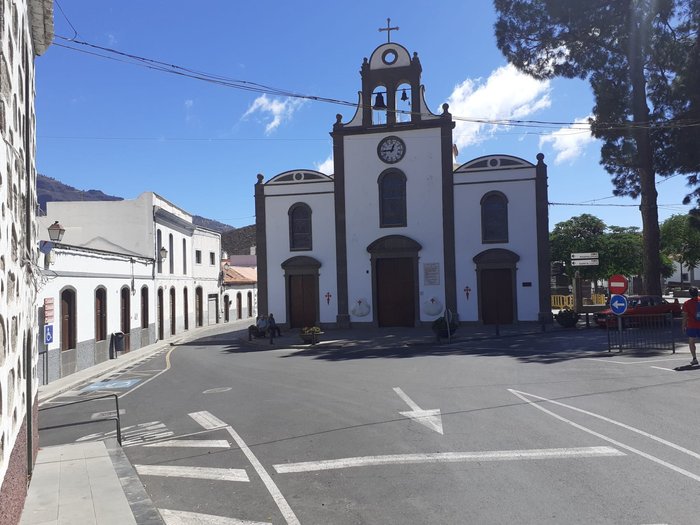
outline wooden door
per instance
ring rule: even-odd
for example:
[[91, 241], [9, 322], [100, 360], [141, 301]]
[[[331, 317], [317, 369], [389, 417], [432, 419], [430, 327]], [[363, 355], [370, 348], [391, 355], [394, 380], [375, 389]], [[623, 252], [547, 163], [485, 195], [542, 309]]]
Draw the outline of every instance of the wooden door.
[[127, 352], [130, 350], [130, 330], [131, 326], [130, 317], [130, 289], [127, 287], [122, 287], [120, 294], [120, 308], [121, 312], [120, 327], [121, 332], [124, 334], [124, 351]]
[[316, 299], [317, 295], [316, 286], [316, 277], [313, 275], [291, 275], [289, 278], [289, 286], [290, 310], [289, 314], [290, 324], [291, 328], [298, 328], [310, 326], [314, 326], [317, 322], [316, 315]]
[[158, 339], [160, 340], [164, 339], [164, 307], [163, 288], [159, 288], [157, 294], [157, 305], [158, 335]]
[[415, 288], [414, 261], [410, 258], [382, 258], [377, 260], [376, 269], [377, 313], [377, 320], [380, 327], [404, 326], [409, 327], [415, 326]]
[[76, 316], [75, 292], [71, 290], [64, 290], [61, 294], [61, 350], [66, 350], [76, 348], [76, 331], [75, 314]]
[[172, 336], [176, 333], [176, 296], [175, 289], [171, 287], [170, 292], [170, 330]]
[[229, 322], [229, 315], [230, 303], [229, 296], [225, 294], [224, 299], [224, 322]]
[[486, 269], [481, 271], [479, 294], [482, 320], [484, 324], [512, 324], [514, 320], [513, 278], [511, 269]]

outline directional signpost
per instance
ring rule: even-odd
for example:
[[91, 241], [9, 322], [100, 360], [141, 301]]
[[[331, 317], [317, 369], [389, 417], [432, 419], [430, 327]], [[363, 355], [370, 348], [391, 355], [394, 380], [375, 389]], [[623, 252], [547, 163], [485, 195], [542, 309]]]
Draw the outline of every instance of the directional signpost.
[[599, 256], [598, 252], [582, 252], [578, 253], [571, 253], [571, 266], [598, 266], [599, 262]]

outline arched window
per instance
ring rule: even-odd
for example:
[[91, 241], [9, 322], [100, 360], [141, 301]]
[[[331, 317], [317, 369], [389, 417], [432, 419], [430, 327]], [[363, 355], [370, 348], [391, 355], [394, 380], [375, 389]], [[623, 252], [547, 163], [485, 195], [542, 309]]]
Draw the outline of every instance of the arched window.
[[174, 274], [174, 259], [175, 261], [174, 252], [174, 241], [173, 234], [169, 234], [169, 272], [170, 274]]
[[508, 201], [506, 197], [503, 193], [494, 191], [485, 194], [481, 200], [481, 217], [482, 243], [508, 243]]
[[67, 350], [76, 348], [77, 323], [76, 292], [72, 289], [64, 289], [61, 293], [61, 308], [60, 312], [61, 318], [61, 350]]
[[380, 219], [380, 227], [404, 227], [407, 225], [406, 206], [406, 177], [400, 170], [394, 169], [384, 171], [379, 177], [378, 182], [379, 197]]
[[238, 319], [242, 319], [242, 297], [241, 292], [238, 292], [236, 296], [236, 309], [237, 313], [236, 318]]
[[95, 310], [95, 341], [102, 341], [106, 339], [107, 327], [107, 318], [106, 314], [107, 300], [106, 289], [101, 287], [95, 290], [95, 302], [94, 306]]
[[162, 274], [162, 260], [160, 256], [160, 252], [162, 247], [162, 233], [160, 229], [158, 229], [157, 232], [156, 246], [156, 250], [157, 272]]
[[188, 290], [186, 286], [183, 290], [183, 309], [184, 325], [184, 329], [187, 330], [189, 329], [189, 315], [188, 294]]
[[312, 250], [312, 232], [311, 209], [306, 203], [295, 203], [289, 210], [289, 226], [290, 250], [295, 251], [308, 250]]
[[147, 286], [143, 286], [141, 289], [141, 329], [147, 329], [149, 325], [149, 292]]
[[248, 291], [247, 296], [248, 316], [249, 317], [253, 317], [253, 307], [252, 292]]
[[184, 237], [182, 240], [182, 257], [183, 271], [183, 275], [187, 275], [187, 251], [186, 240]]

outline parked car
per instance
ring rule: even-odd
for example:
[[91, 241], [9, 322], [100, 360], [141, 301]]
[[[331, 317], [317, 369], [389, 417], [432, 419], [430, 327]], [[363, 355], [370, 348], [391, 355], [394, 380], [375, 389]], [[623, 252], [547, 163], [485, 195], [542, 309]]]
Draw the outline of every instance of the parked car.
[[[622, 316], [624, 318], [630, 316], [648, 315], [671, 314], [675, 317], [681, 316], [681, 306], [678, 301], [670, 302], [666, 301], [663, 297], [646, 295], [632, 295], [628, 297], [628, 307], [626, 311]], [[611, 309], [608, 309], [595, 313], [595, 321], [601, 328], [617, 326], [617, 320]]]

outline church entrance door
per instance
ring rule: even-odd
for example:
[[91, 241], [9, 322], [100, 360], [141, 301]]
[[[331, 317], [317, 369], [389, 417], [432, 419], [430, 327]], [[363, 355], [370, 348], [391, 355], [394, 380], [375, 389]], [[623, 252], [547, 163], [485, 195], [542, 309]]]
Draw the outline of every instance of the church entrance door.
[[316, 283], [317, 277], [314, 275], [302, 275], [289, 275], [289, 316], [291, 328], [299, 328], [313, 326], [316, 324]]
[[512, 324], [514, 320], [513, 276], [511, 269], [482, 269], [480, 277], [481, 281], [479, 291], [481, 306], [482, 320], [484, 324]]
[[380, 258], [376, 260], [377, 312], [377, 319], [379, 327], [387, 327], [402, 326], [411, 327], [415, 326], [415, 291], [414, 260], [410, 258]]

